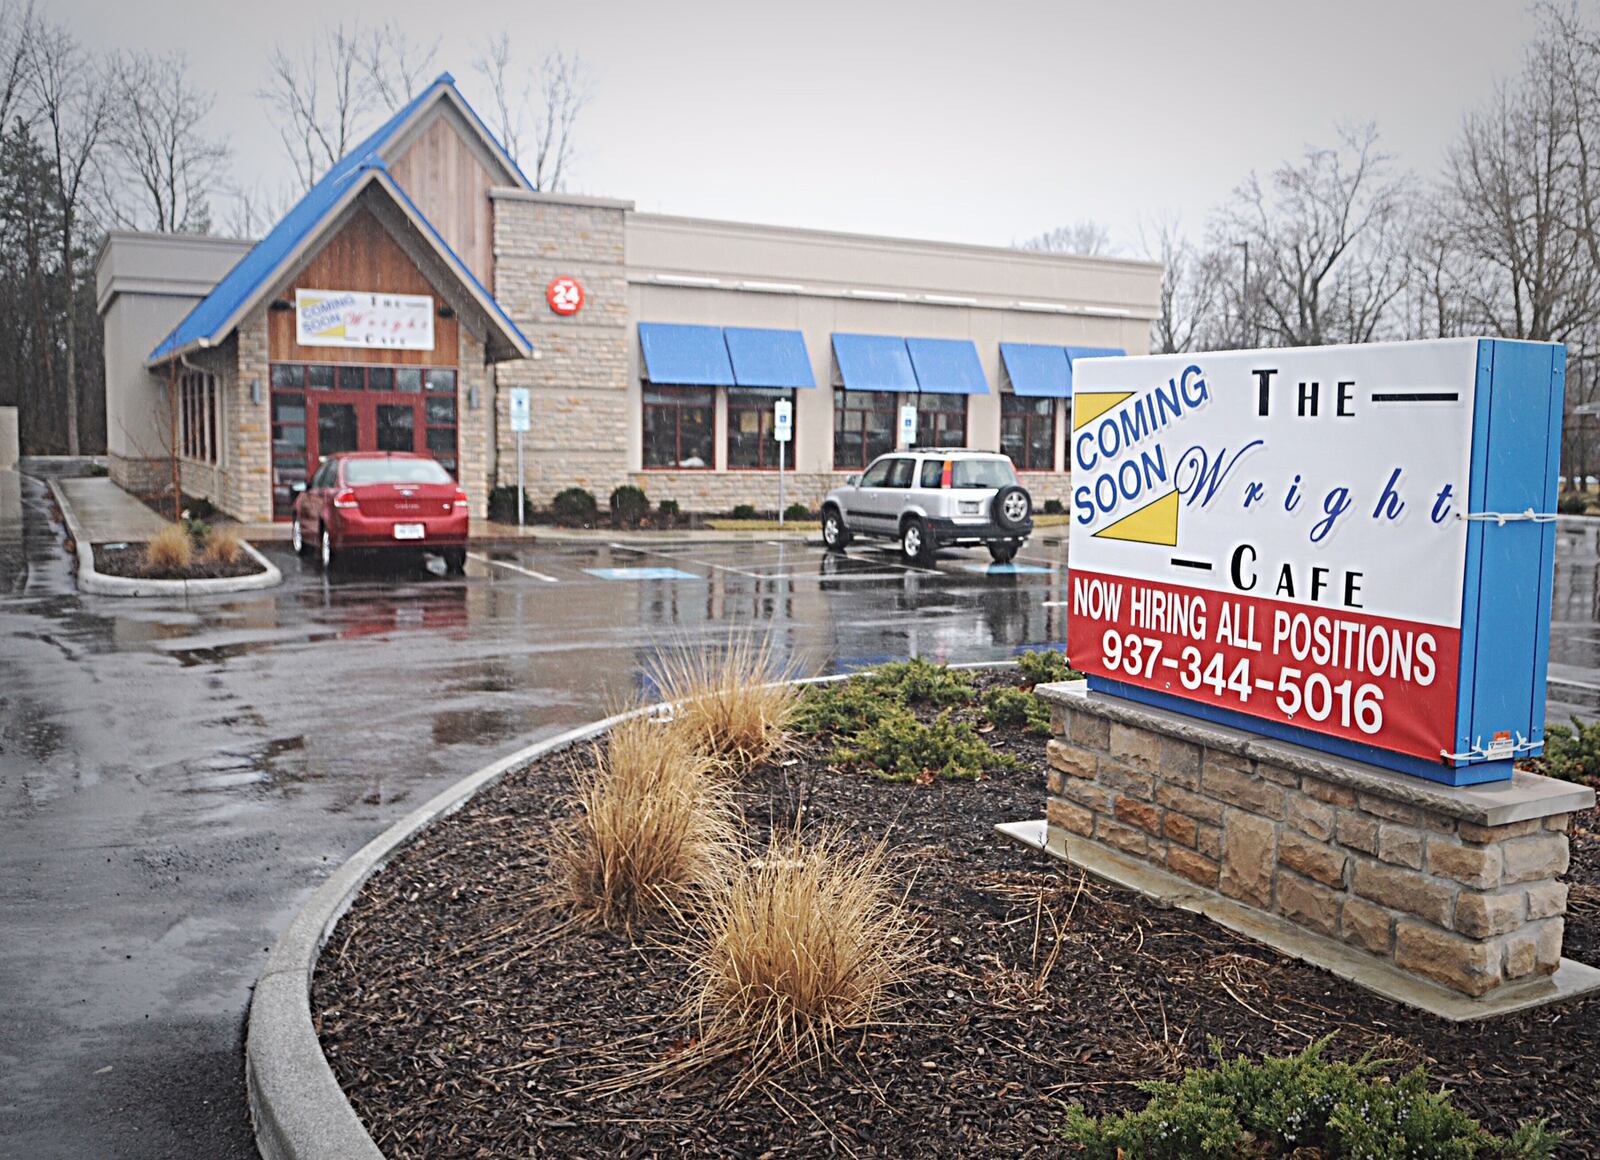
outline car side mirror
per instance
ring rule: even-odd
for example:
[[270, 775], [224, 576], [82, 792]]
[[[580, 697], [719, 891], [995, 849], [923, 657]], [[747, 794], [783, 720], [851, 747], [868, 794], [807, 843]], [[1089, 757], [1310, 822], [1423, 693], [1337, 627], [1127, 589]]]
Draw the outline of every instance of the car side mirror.
[[859, 486], [860, 478], [859, 474], [849, 474], [846, 479], [846, 486], [855, 487]]
[[307, 484], [304, 482], [296, 482], [291, 487], [291, 492], [297, 495], [303, 493], [307, 490]]

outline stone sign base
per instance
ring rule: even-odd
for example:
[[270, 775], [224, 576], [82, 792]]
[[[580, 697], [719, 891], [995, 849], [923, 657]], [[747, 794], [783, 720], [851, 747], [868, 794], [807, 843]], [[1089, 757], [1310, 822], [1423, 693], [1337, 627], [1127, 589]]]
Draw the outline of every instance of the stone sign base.
[[1042, 835], [1013, 833], [1105, 876], [1216, 918], [1236, 930], [1400, 1001], [1456, 1019], [1482, 1017], [1600, 988], [1600, 971], [1561, 958], [1570, 813], [1594, 805], [1594, 790], [1520, 771], [1510, 781], [1456, 789], [1088, 691], [1085, 682], [1037, 686], [1052, 711], [1046, 820]]

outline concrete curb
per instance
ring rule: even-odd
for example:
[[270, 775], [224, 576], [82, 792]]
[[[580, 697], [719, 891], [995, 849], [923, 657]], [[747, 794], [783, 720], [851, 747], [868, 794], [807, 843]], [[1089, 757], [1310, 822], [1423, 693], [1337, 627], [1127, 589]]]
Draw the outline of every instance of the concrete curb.
[[280, 585], [283, 579], [280, 570], [247, 541], [241, 541], [241, 546], [263, 568], [262, 572], [248, 576], [189, 580], [162, 580], [112, 576], [98, 572], [95, 567], [92, 546], [84, 535], [73, 508], [55, 478], [46, 481], [63, 516], [76, 548], [78, 564], [77, 583], [80, 590], [90, 594], [125, 597], [184, 597], [223, 594], [264, 589]]
[[245, 1061], [248, 1096], [258, 1150], [266, 1160], [379, 1160], [382, 1156], [353, 1109], [324, 1057], [311, 1017], [310, 990], [314, 970], [324, 944], [360, 889], [402, 846], [433, 822], [457, 810], [478, 792], [513, 770], [602, 734], [632, 713], [613, 716], [524, 748], [455, 783], [376, 837], [336, 870], [311, 897], [273, 947], [253, 995], [247, 1029]]

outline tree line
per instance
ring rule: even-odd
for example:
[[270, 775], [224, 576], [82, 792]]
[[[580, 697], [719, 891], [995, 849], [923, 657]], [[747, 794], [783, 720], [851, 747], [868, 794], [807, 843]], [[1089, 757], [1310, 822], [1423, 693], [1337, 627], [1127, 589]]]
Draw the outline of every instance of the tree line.
[[[1162, 353], [1479, 335], [1560, 342], [1568, 346], [1567, 406], [1562, 463], [1570, 485], [1582, 488], [1596, 469], [1600, 424], [1584, 410], [1600, 401], [1600, 117], [1600, 28], [1579, 9], [1548, 4], [1537, 9], [1537, 26], [1519, 72], [1501, 83], [1484, 106], [1467, 111], [1437, 173], [1418, 176], [1383, 150], [1376, 125], [1341, 129], [1330, 144], [1311, 147], [1264, 174], [1250, 173], [1192, 237], [1170, 218], [1147, 227], [1134, 250], [1163, 265], [1159, 315], [1152, 324], [1151, 350]], [[1087, 220], [1022, 242], [1023, 247], [1093, 254], [1112, 251], [1109, 233]]]
[[[94, 262], [108, 230], [129, 229], [257, 237], [362, 136], [416, 95], [434, 78], [437, 43], [414, 42], [396, 25], [340, 24], [291, 49], [273, 48], [258, 97], [276, 124], [293, 179], [273, 190], [236, 182], [227, 140], [208, 122], [215, 96], [193, 82], [182, 53], [91, 52], [67, 29], [22, 0], [0, 0], [0, 406], [18, 405], [24, 454], [103, 453], [107, 440], [102, 332], [97, 311]], [[575, 155], [575, 125], [590, 93], [587, 72], [580, 58], [555, 49], [530, 65], [519, 64], [509, 37], [503, 33], [486, 38], [473, 64], [479, 82], [491, 96], [491, 125], [537, 189], [561, 189]]]

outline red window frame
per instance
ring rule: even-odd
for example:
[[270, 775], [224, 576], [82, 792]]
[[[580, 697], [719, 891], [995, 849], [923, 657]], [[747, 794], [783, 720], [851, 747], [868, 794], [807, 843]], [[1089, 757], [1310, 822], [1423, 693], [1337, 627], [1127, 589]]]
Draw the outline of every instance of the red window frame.
[[[1018, 471], [1055, 471], [1057, 462], [1056, 431], [1057, 400], [1002, 393], [1000, 451], [1011, 458]], [[1031, 454], [1035, 446], [1033, 437], [1040, 426], [1046, 430], [1049, 462], [1045, 464], [1034, 463]], [[1022, 425], [1020, 441], [1008, 435], [1007, 422], [1020, 420]], [[1035, 409], [1041, 400], [1049, 403], [1048, 413], [1042, 414]]]

